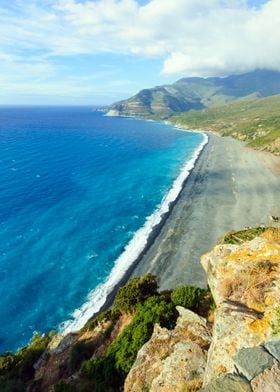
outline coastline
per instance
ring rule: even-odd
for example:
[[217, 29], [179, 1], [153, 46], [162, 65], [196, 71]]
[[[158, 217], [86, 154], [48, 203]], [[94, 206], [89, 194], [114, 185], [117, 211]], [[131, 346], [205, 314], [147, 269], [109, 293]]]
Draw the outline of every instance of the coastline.
[[158, 276], [161, 290], [171, 289], [180, 284], [187, 284], [203, 288], [207, 286], [206, 277], [200, 263], [200, 257], [212, 248], [217, 241], [229, 230], [238, 230], [250, 226], [257, 226], [269, 224], [269, 216], [280, 214], [279, 198], [280, 190], [280, 178], [275, 169], [275, 161], [279, 166], [279, 161], [276, 157], [262, 153], [246, 147], [245, 143], [226, 137], [222, 137], [209, 133], [209, 142], [200, 156], [174, 207], [157, 237], [133, 272], [133, 276], [141, 275], [150, 272]]
[[[145, 246], [134, 260], [123, 272], [106, 293], [102, 294], [104, 299], [98, 310], [93, 310], [92, 303], [95, 292], [91, 293], [87, 301], [82, 308], [76, 310], [75, 319], [84, 319], [81, 323], [76, 323], [70, 320], [68, 327], [62, 326], [60, 333], [65, 334], [79, 329], [89, 320], [112, 305], [114, 298], [119, 287], [126, 283], [131, 276], [139, 276], [149, 272], [157, 276], [161, 290], [171, 289], [181, 284], [187, 284], [203, 288], [207, 287], [206, 276], [200, 264], [200, 257], [211, 248], [228, 230], [238, 230], [250, 226], [256, 226], [268, 224], [269, 216], [280, 214], [280, 208], [277, 202], [277, 196], [280, 192], [280, 178], [275, 169], [275, 161], [279, 165], [278, 158], [246, 147], [244, 143], [230, 138], [218, 136], [212, 133], [207, 133], [208, 141], [203, 147], [188, 175], [184, 180], [180, 191], [149, 234]], [[192, 130], [176, 127], [184, 132], [198, 132]], [[260, 185], [267, 194], [260, 193]], [[265, 198], [266, 204], [262, 203]]]
[[105, 282], [98, 286], [90, 292], [84, 304], [73, 312], [73, 318], [65, 321], [59, 325], [58, 330], [60, 334], [64, 335], [78, 330], [84, 326], [86, 322], [110, 306], [112, 303], [119, 287], [123, 285], [132, 276], [135, 269], [154, 242], [172, 211], [186, 183], [204, 150], [208, 142], [208, 135], [203, 132], [193, 130], [188, 132], [202, 133], [203, 139], [193, 153], [192, 157], [186, 161], [172, 185], [170, 189], [163, 199], [160, 205], [146, 220], [145, 224], [135, 232], [133, 238], [126, 246], [123, 252], [116, 261], [114, 266]]

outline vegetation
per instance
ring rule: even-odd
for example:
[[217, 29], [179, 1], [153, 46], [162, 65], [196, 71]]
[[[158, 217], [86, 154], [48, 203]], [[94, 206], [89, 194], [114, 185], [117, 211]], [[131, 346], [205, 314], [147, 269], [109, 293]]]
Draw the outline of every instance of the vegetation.
[[274, 320], [271, 326], [272, 330], [272, 333], [275, 335], [280, 335], [280, 306], [278, 306], [275, 311], [275, 315]]
[[54, 386], [53, 391], [56, 392], [77, 392], [77, 389], [71, 385], [67, 384], [64, 380], [62, 380]]
[[195, 309], [196, 309], [201, 305], [203, 300], [206, 293], [206, 291], [202, 289], [189, 286], [185, 285], [180, 285], [182, 286], [179, 286], [172, 292], [171, 297], [172, 302], [177, 306], [182, 306], [186, 308]]
[[235, 244], [237, 245], [247, 241], [251, 241], [252, 240], [263, 233], [268, 229], [264, 227], [258, 227], [256, 228], [249, 228], [244, 230], [238, 231], [231, 231], [225, 235], [224, 239], [223, 237], [222, 243], [229, 244]]
[[202, 129], [216, 132], [223, 136], [230, 136], [242, 140], [247, 141], [248, 145], [252, 147], [269, 151], [279, 155], [280, 153], [280, 115], [279, 111], [280, 101], [280, 94], [274, 96], [258, 99], [253, 99], [241, 100], [223, 106], [189, 112], [176, 116], [171, 119], [172, 122], [184, 126], [195, 129]]
[[176, 311], [174, 305], [164, 296], [160, 295], [156, 295], [149, 298], [142, 304], [137, 304], [135, 315], [133, 320], [109, 347], [105, 357], [91, 360], [84, 363], [83, 368], [83, 374], [94, 381], [96, 391], [108, 391], [113, 390], [114, 385], [121, 385], [125, 377], [134, 363], [139, 350], [149, 339], [152, 335], [154, 324], [158, 323], [162, 326], [169, 328], [173, 328], [176, 322]]
[[124, 374], [128, 373], [136, 358], [137, 353], [142, 346], [149, 340], [152, 334], [154, 325], [157, 323], [164, 327], [169, 328], [169, 329], [174, 327], [176, 322], [177, 314], [173, 304], [167, 300], [164, 296], [154, 296], [147, 299], [144, 304], [138, 305], [135, 316], [132, 322], [113, 343], [108, 350], [108, 355], [114, 357], [117, 371]]
[[[101, 391], [107, 392], [121, 390], [126, 376], [130, 370], [136, 358], [138, 351], [150, 338], [156, 323], [170, 329], [175, 327], [177, 317], [176, 304], [195, 309], [201, 306], [200, 311], [209, 310], [210, 304], [210, 299], [205, 297], [205, 291], [197, 288], [182, 285], [172, 292], [168, 291], [161, 293], [157, 292], [158, 286], [155, 276], [148, 274], [142, 277], [132, 278], [119, 290], [112, 308], [103, 312], [88, 322], [80, 332], [80, 337], [70, 349], [70, 354], [60, 363], [61, 369], [65, 369], [64, 378], [51, 387], [54, 392]], [[19, 350], [16, 354], [8, 353], [0, 356], [0, 392], [21, 392], [30, 385], [34, 386], [34, 365], [46, 349], [51, 337], [46, 335], [41, 336], [35, 334], [29, 346]], [[122, 325], [122, 319], [131, 321]], [[99, 333], [93, 330], [99, 326]], [[206, 298], [204, 302], [202, 307], [202, 298]], [[68, 377], [75, 373], [76, 377]], [[49, 354], [45, 353], [45, 358]]]
[[114, 324], [118, 319], [120, 315], [120, 311], [115, 308], [112, 308], [100, 313], [96, 316], [89, 320], [86, 324], [81, 330], [81, 332], [91, 331], [95, 329], [100, 323], [104, 323], [105, 322], [110, 321]]
[[156, 279], [156, 277], [151, 274], [146, 274], [145, 276], [132, 278], [124, 286], [119, 289], [114, 302], [114, 308], [121, 311], [130, 312], [134, 310], [137, 304], [142, 303], [149, 297], [157, 293], [158, 285]]
[[[150, 89], [144, 89], [132, 97], [127, 100], [122, 101], [108, 107], [107, 110], [113, 110], [122, 115], [133, 115], [155, 119], [166, 119], [175, 114], [187, 112], [192, 116], [195, 111], [201, 109], [221, 106], [242, 99], [252, 99], [280, 94], [280, 73], [275, 71], [258, 70], [241, 75], [234, 75], [223, 78], [184, 78], [171, 85], [158, 86]], [[237, 110], [237, 115], [240, 114]]]
[[34, 334], [30, 345], [19, 350], [16, 354], [8, 353], [3, 354], [0, 358], [0, 388], [1, 392], [21, 392], [25, 389], [25, 385], [33, 378], [34, 374], [34, 365], [40, 357], [45, 350], [50, 340], [50, 336], [46, 335], [42, 335]]
[[76, 343], [72, 348], [70, 354], [70, 365], [71, 369], [73, 372], [79, 370], [80, 367], [83, 361], [88, 360], [92, 355], [94, 347], [93, 346], [91, 342], [88, 342], [84, 340], [81, 340]]

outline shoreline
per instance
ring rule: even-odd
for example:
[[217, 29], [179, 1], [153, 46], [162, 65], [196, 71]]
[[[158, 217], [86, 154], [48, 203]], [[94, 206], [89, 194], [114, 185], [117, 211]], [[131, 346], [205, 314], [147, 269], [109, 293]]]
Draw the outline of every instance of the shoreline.
[[249, 226], [268, 225], [270, 215], [280, 215], [279, 197], [280, 191], [280, 178], [274, 169], [275, 164], [280, 162], [277, 158], [246, 147], [244, 143], [230, 138], [217, 136], [209, 132], [209, 142], [193, 170], [190, 176], [162, 230], [133, 273], [134, 276], [150, 272], [158, 276], [160, 289], [165, 290], [171, 289], [180, 284], [187, 284], [200, 287], [206, 287], [207, 283], [205, 274], [200, 265], [200, 257], [211, 249], [216, 243], [228, 230], [239, 230]]
[[[203, 288], [207, 288], [207, 282], [205, 274], [200, 264], [200, 257], [214, 246], [217, 241], [229, 230], [238, 230], [250, 226], [266, 225], [270, 215], [280, 215], [280, 209], [277, 202], [277, 196], [280, 192], [280, 178], [275, 169], [275, 157], [246, 147], [244, 143], [231, 138], [218, 136], [209, 131], [208, 135], [208, 142], [201, 151], [188, 175], [183, 182], [181, 189], [175, 200], [170, 204], [167, 212], [163, 214], [159, 223], [153, 227], [144, 248], [106, 295], [105, 301], [100, 307], [98, 311], [92, 311], [83, 324], [111, 306], [117, 291], [130, 277], [143, 275], [149, 272], [157, 276], [160, 290], [169, 290], [181, 284], [187, 284]], [[81, 327], [63, 330], [63, 335], [69, 332], [73, 332]], [[269, 197], [260, 192], [260, 183], [265, 192], [269, 190]], [[183, 132], [197, 132], [192, 130], [176, 127]], [[244, 188], [252, 187], [244, 193]], [[264, 200], [267, 201], [264, 209]], [[198, 133], [206, 133], [198, 130]], [[251, 201], [251, 191], [253, 196]]]
[[[143, 226], [138, 229], [131, 240], [126, 246], [122, 253], [116, 261], [114, 266], [105, 282], [98, 286], [90, 292], [84, 304], [73, 312], [73, 319], [67, 320], [62, 323], [58, 326], [58, 332], [63, 335], [79, 330], [91, 319], [107, 308], [112, 305], [114, 298], [119, 287], [126, 283], [128, 279], [132, 276], [135, 269], [154, 242], [159, 234], [177, 202], [184, 187], [196, 165], [208, 144], [209, 138], [207, 134], [203, 132], [192, 130], [188, 132], [200, 133], [203, 135], [203, 139], [193, 153], [192, 157], [185, 162], [176, 178], [172, 184], [170, 189], [164, 197], [160, 205], [146, 220]], [[129, 258], [133, 257], [128, 267], [123, 265], [127, 254]], [[142, 244], [136, 243], [141, 236]], [[95, 312], [94, 307], [98, 308]]]

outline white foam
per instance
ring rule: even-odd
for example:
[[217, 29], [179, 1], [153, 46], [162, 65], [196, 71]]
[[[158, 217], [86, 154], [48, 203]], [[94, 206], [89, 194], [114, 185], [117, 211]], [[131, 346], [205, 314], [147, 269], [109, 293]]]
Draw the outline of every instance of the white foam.
[[98, 312], [105, 302], [107, 297], [121, 280], [129, 268], [134, 262], [145, 248], [147, 244], [150, 235], [154, 228], [160, 223], [162, 216], [168, 212], [171, 203], [175, 201], [178, 197], [185, 181], [189, 175], [205, 145], [208, 143], [208, 136], [203, 133], [203, 140], [191, 157], [186, 163], [182, 169], [179, 175], [174, 182], [172, 187], [163, 199], [159, 207], [146, 220], [144, 225], [136, 232], [131, 240], [126, 246], [124, 251], [115, 262], [114, 266], [108, 278], [104, 283], [99, 285], [89, 294], [86, 302], [79, 308], [74, 311], [72, 315], [74, 319], [66, 321], [59, 326], [60, 333], [64, 334], [75, 331], [83, 327], [88, 320], [94, 313]]

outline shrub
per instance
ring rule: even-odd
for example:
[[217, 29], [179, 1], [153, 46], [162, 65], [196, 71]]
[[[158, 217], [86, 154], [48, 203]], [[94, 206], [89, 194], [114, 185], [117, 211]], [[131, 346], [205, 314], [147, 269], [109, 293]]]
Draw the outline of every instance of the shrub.
[[138, 303], [142, 303], [149, 297], [156, 294], [158, 286], [156, 279], [156, 277], [151, 274], [146, 274], [145, 276], [132, 278], [122, 287], [119, 289], [114, 302], [114, 307], [122, 311], [133, 311]]
[[177, 306], [182, 306], [186, 308], [195, 309], [199, 307], [202, 304], [206, 291], [202, 289], [189, 286], [185, 285], [181, 285], [174, 290], [171, 295], [171, 299], [173, 303]]
[[24, 384], [21, 380], [17, 379], [10, 379], [0, 378], [0, 391], [3, 392], [23, 392], [25, 389]]
[[262, 227], [257, 227], [255, 228], [249, 228], [239, 231], [231, 231], [226, 234], [221, 242], [227, 244], [241, 244], [245, 242], [246, 241], [251, 241], [251, 240], [265, 232], [266, 228]]
[[4, 375], [8, 372], [12, 371], [15, 367], [18, 361], [17, 360], [16, 356], [11, 353], [8, 352], [0, 356], [0, 376], [3, 375]]
[[94, 349], [93, 344], [82, 340], [83, 341], [78, 341], [72, 348], [70, 354], [70, 365], [71, 369], [73, 372], [79, 370], [80, 367], [83, 361], [88, 360], [92, 355]]
[[50, 336], [44, 335], [34, 334], [34, 335], [29, 346], [23, 348], [18, 350], [16, 354], [9, 353], [3, 354], [0, 358], [0, 390], [4, 392], [21, 392], [25, 389], [24, 384], [31, 380], [34, 375], [34, 365], [40, 357], [45, 350], [50, 340]]
[[18, 373], [21, 378], [26, 381], [32, 378], [34, 374], [34, 365], [40, 357], [47, 347], [47, 346], [51, 338], [47, 335], [40, 335], [35, 333], [31, 341], [30, 345], [19, 350], [16, 354], [16, 356], [19, 361], [17, 366], [18, 368]]
[[174, 327], [176, 320], [176, 311], [172, 303], [167, 303], [165, 296], [153, 296], [146, 300], [144, 304], [137, 306], [135, 317], [132, 322], [112, 344], [109, 348], [107, 354], [114, 357], [116, 368], [121, 374], [127, 374], [132, 366], [139, 350], [149, 339], [152, 335], [154, 324], [157, 323], [164, 327], [170, 328]]
[[89, 320], [84, 327], [83, 327], [81, 331], [83, 332], [90, 331], [94, 330], [99, 324], [100, 323], [110, 321], [115, 324], [118, 319], [120, 315], [120, 312], [116, 309], [109, 309], [105, 311], [100, 313], [95, 317]]
[[62, 380], [56, 384], [53, 389], [54, 392], [76, 392], [76, 389], [72, 386], [68, 384], [63, 380]]
[[101, 392], [106, 391], [117, 391], [124, 381], [125, 377], [131, 368], [135, 360], [139, 350], [151, 337], [155, 323], [159, 323], [162, 327], [172, 328], [175, 326], [177, 315], [174, 305], [164, 296], [151, 296], [142, 304], [136, 305], [136, 312], [133, 320], [109, 347], [105, 357], [87, 361], [83, 364], [82, 371], [83, 375], [93, 380], [95, 384], [95, 390]]
[[119, 375], [116, 370], [114, 360], [111, 356], [105, 356], [107, 357], [98, 358], [88, 361], [83, 364], [82, 371], [83, 376], [85, 376], [93, 380], [94, 386], [94, 392], [102, 392], [106, 391], [107, 392], [116, 391], [121, 386], [122, 382]]

